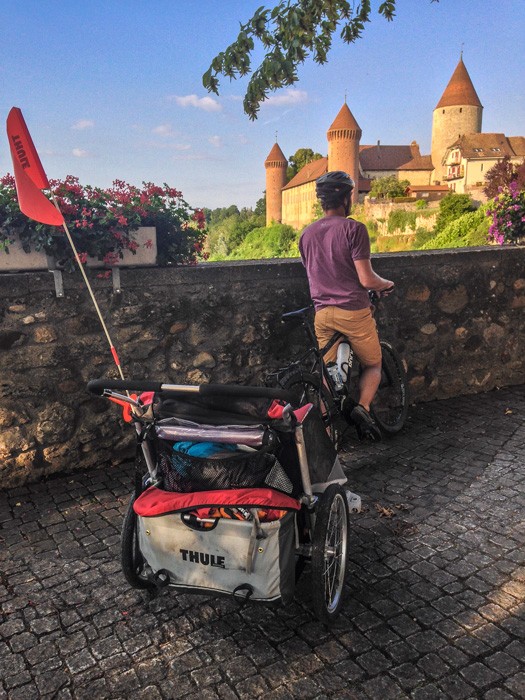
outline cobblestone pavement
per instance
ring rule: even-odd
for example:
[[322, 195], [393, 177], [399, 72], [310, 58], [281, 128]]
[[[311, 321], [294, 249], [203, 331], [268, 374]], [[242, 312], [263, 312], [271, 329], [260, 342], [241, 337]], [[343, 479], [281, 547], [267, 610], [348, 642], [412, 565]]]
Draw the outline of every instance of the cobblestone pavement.
[[442, 698], [500, 700], [525, 697], [525, 425], [525, 386], [414, 407], [404, 433], [377, 445], [351, 444], [343, 456], [352, 489], [363, 496], [364, 512], [353, 517], [348, 599], [341, 617], [331, 631], [316, 621], [310, 612], [308, 572], [304, 572], [294, 604], [276, 608], [252, 604], [241, 608], [229, 599], [175, 594], [166, 590], [153, 599], [128, 587], [119, 570], [119, 531], [132, 483], [130, 466], [79, 473], [0, 493], [0, 698], [31, 700], [35, 698], [180, 698], [206, 700], [263, 697], [267, 700], [291, 698], [413, 698], [419, 700]]

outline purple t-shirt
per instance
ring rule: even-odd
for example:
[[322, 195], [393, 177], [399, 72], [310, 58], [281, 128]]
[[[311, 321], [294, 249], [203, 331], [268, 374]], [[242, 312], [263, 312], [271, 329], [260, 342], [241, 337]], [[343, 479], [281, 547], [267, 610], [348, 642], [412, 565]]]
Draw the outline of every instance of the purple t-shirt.
[[336, 216], [329, 216], [310, 224], [303, 232], [299, 242], [299, 249], [308, 277], [311, 297], [317, 310], [327, 306], [337, 306], [344, 309], [355, 310], [367, 308], [370, 304], [367, 290], [361, 285], [353, 260], [370, 259], [370, 243], [368, 233], [365, 225], [352, 219]]

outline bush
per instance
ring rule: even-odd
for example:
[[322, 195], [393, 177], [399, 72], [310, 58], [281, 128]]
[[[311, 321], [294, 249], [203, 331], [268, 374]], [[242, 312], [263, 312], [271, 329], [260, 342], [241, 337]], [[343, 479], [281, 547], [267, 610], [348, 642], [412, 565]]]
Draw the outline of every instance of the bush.
[[433, 238], [434, 234], [433, 230], [429, 230], [422, 227], [417, 227], [415, 237], [413, 243], [413, 248], [417, 250], [422, 248], [425, 243]]
[[416, 209], [420, 210], [428, 208], [428, 201], [424, 199], [418, 199], [415, 205]]
[[491, 216], [492, 220], [489, 230], [490, 239], [500, 244], [507, 243], [519, 243], [525, 239], [525, 189], [520, 189], [519, 185], [517, 181], [512, 181], [505, 191], [502, 187], [500, 194], [496, 196], [487, 208], [487, 216]]
[[376, 242], [377, 251], [378, 253], [397, 252], [411, 250], [413, 246], [414, 235], [390, 235], [388, 236], [379, 236]]
[[465, 247], [475, 245], [480, 245], [487, 244], [487, 236], [483, 237], [483, 231], [488, 232], [488, 227], [486, 220], [485, 207], [480, 207], [477, 211], [471, 212], [467, 212], [455, 220], [451, 221], [445, 228], [422, 245], [419, 249], [426, 250]]
[[269, 227], [263, 227], [257, 228], [248, 233], [243, 242], [228, 255], [226, 259], [239, 260], [245, 260], [264, 259], [280, 257], [282, 258], [299, 257], [298, 244], [299, 233], [290, 226], [282, 224], [273, 224]]
[[447, 225], [460, 217], [467, 212], [472, 212], [475, 208], [471, 196], [467, 194], [448, 193], [439, 203], [439, 210], [436, 222], [435, 233], [441, 232]]
[[389, 233], [392, 233], [397, 230], [404, 231], [408, 228], [415, 232], [416, 224], [416, 212], [412, 211], [398, 210], [394, 210], [389, 213], [387, 228]]
[[[136, 252], [138, 245], [134, 239], [134, 233], [140, 226], [155, 226], [157, 230], [158, 264], [195, 264], [198, 258], [206, 259], [203, 249], [205, 220], [203, 212], [189, 208], [179, 191], [165, 184], [161, 187], [145, 182], [141, 189], [117, 179], [111, 188], [104, 189], [80, 185], [78, 178], [67, 176], [64, 181], [52, 180], [50, 184], [78, 252], [81, 262], [92, 256], [104, 261], [109, 266], [120, 259], [124, 250]], [[61, 228], [49, 226], [29, 220], [19, 211], [14, 178], [7, 174], [0, 181], [0, 247], [7, 253], [10, 245], [17, 237], [26, 252], [43, 250], [70, 271], [75, 268], [74, 253]]]

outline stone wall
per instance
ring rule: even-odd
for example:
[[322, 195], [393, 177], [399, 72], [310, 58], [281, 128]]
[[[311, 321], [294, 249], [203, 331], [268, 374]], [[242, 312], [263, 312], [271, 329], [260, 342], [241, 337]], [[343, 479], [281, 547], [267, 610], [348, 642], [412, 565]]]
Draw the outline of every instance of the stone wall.
[[[280, 313], [308, 304], [308, 290], [303, 268], [297, 260], [281, 260], [265, 262], [208, 264], [192, 268], [140, 269], [121, 270], [122, 293], [113, 292], [110, 280], [98, 279], [92, 271], [94, 290], [120, 356], [125, 375], [183, 383], [218, 382], [260, 383], [267, 371], [282, 365], [305, 346], [301, 330], [282, 327]], [[50, 273], [0, 274], [0, 466], [3, 487], [35, 480], [54, 472], [81, 469], [122, 460], [132, 455], [133, 431], [119, 420], [119, 412], [110, 402], [89, 396], [84, 387], [90, 378], [116, 375], [106, 339], [79, 275], [64, 275], [65, 297], [57, 299]], [[375, 256], [373, 265], [380, 274], [397, 282], [397, 293], [379, 305], [377, 315], [382, 336], [393, 341], [406, 359], [412, 402], [426, 401], [518, 383], [524, 381], [525, 281], [525, 248], [487, 248], [438, 252], [414, 252]]]

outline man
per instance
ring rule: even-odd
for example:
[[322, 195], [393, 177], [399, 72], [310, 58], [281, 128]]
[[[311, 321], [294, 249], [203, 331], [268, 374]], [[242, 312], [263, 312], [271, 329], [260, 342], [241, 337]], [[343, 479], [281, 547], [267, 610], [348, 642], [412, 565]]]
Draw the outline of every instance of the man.
[[[342, 171], [331, 171], [320, 177], [316, 182], [316, 193], [324, 211], [324, 217], [310, 225], [304, 230], [299, 243], [300, 254], [307, 273], [311, 295], [315, 308], [315, 329], [320, 348], [324, 347], [337, 330], [349, 338], [353, 349], [360, 361], [363, 369], [359, 385], [359, 405], [352, 410], [350, 417], [357, 427], [360, 435], [366, 435], [374, 439], [380, 439], [381, 434], [369, 411], [381, 378], [381, 351], [375, 322], [371, 310], [368, 290], [373, 290], [384, 296], [393, 290], [394, 283], [377, 275], [373, 270], [370, 257], [370, 241], [365, 225], [349, 218], [354, 182], [348, 174]], [[333, 346], [324, 357], [327, 363], [335, 360], [338, 346]]]

